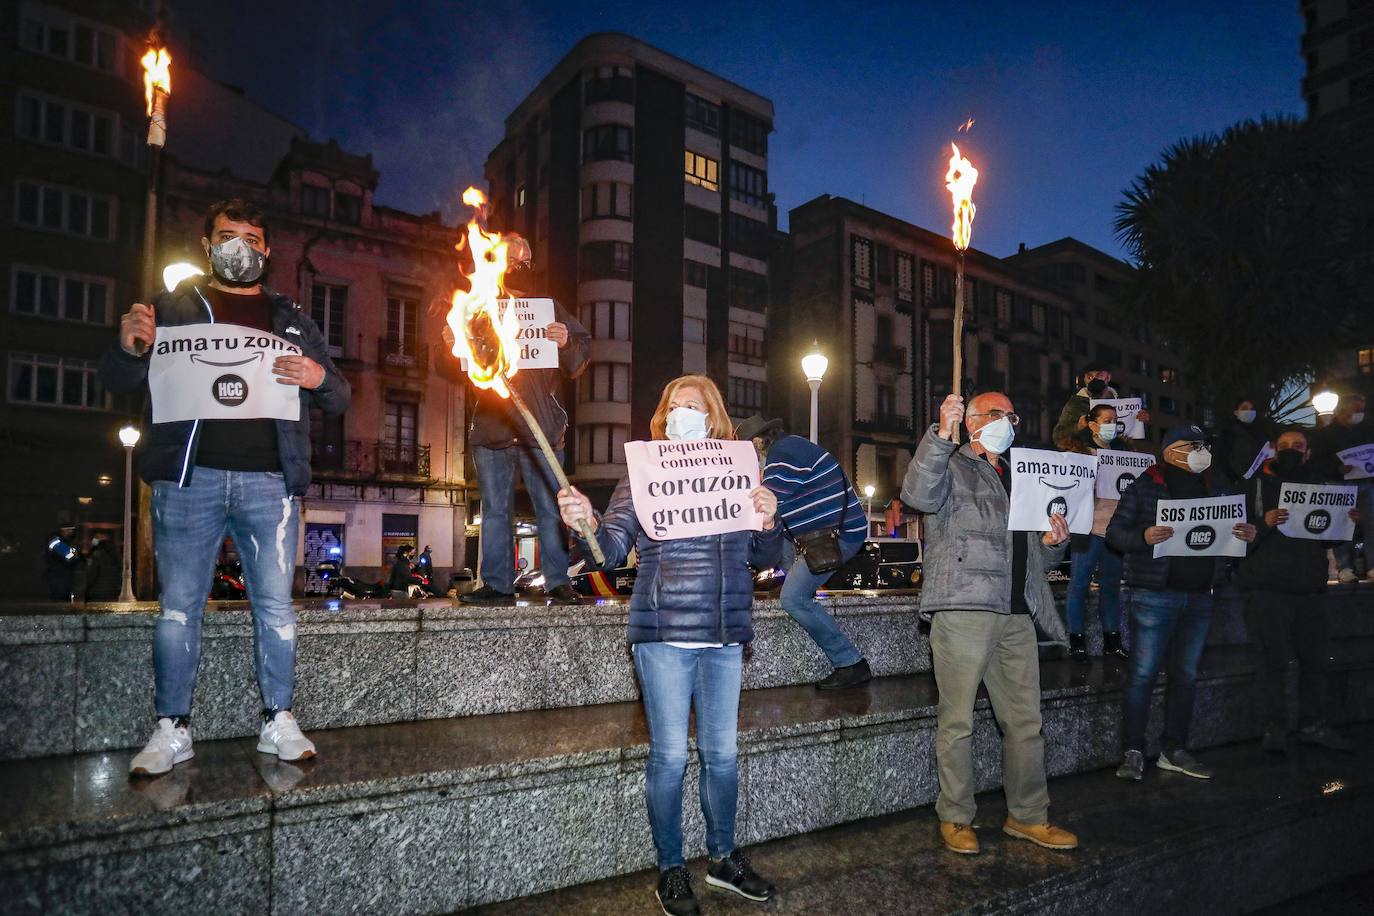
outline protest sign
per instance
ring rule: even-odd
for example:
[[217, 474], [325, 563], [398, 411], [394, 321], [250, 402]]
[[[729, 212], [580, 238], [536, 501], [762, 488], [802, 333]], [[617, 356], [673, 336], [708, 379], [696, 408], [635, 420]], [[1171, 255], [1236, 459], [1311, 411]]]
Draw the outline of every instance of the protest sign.
[[1217, 556], [1244, 557], [1247, 544], [1235, 536], [1233, 530], [1235, 525], [1246, 521], [1245, 495], [1219, 497], [1175, 500], [1163, 499], [1158, 501], [1156, 525], [1173, 527], [1174, 533], [1170, 538], [1154, 546], [1153, 556], [1157, 558], [1168, 556]]
[[1374, 477], [1374, 442], [1340, 451], [1336, 453], [1343, 464], [1352, 468], [1343, 475], [1345, 480], [1356, 480]]
[[1049, 517], [1053, 514], [1065, 515], [1071, 533], [1090, 534], [1092, 525], [1094, 484], [1098, 460], [1095, 456], [1026, 448], [1013, 448], [1010, 453], [1011, 483], [1011, 497], [1008, 528], [1015, 531], [1050, 531]]
[[1096, 496], [1105, 499], [1118, 500], [1125, 491], [1141, 473], [1155, 463], [1154, 455], [1120, 450], [1100, 449], [1097, 454], [1098, 462], [1096, 481]]
[[170, 327], [157, 327], [148, 373], [154, 424], [201, 419], [277, 419], [299, 421], [301, 410], [299, 386], [279, 383], [271, 368], [277, 357], [302, 354], [300, 345], [262, 330], [225, 323], [203, 323]]
[[1259, 450], [1249, 468], [1243, 476], [1247, 479], [1251, 478], [1262, 465], [1266, 461], [1276, 455], [1273, 445], [1266, 442]]
[[654, 540], [668, 540], [761, 529], [763, 519], [754, 509], [750, 492], [760, 485], [759, 459], [752, 442], [708, 439], [689, 441], [660, 440], [627, 442], [624, 446], [634, 508], [642, 530]]
[[1144, 424], [1138, 419], [1137, 415], [1143, 408], [1142, 398], [1119, 398], [1117, 399], [1090, 399], [1090, 408], [1102, 404], [1110, 406], [1116, 410], [1117, 416], [1118, 436], [1123, 438], [1138, 439], [1145, 438]]
[[[500, 299], [496, 304], [503, 317], [507, 308], [516, 307], [519, 324], [517, 335], [518, 350], [510, 361], [518, 369], [559, 368], [558, 346], [547, 337], [547, 327], [556, 320], [554, 301], [549, 298], [535, 299]], [[466, 372], [467, 359], [459, 357], [460, 367]]]
[[1344, 541], [1353, 539], [1354, 523], [1349, 514], [1356, 507], [1358, 488], [1354, 486], [1338, 486], [1291, 483], [1282, 483], [1280, 490], [1278, 508], [1288, 509], [1289, 519], [1277, 527], [1287, 537], [1310, 539]]

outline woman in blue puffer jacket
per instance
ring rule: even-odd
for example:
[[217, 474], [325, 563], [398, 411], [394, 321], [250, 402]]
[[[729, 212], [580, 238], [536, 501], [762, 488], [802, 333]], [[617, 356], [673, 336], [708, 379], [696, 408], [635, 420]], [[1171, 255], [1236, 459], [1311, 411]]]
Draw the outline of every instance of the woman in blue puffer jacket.
[[[744, 645], [752, 640], [753, 566], [777, 565], [782, 538], [776, 522], [776, 497], [762, 485], [751, 492], [754, 507], [764, 518], [764, 530], [668, 540], [653, 540], [638, 524], [628, 478], [620, 482], [604, 514], [594, 513], [588, 499], [575, 489], [559, 491], [561, 517], [574, 533], [582, 520], [591, 520], [606, 557], [602, 568], [616, 568], [636, 548], [640, 562], [631, 600], [629, 633], [650, 736], [650, 749], [646, 769], [646, 802], [660, 872], [657, 895], [665, 912], [674, 916], [699, 912], [683, 857], [681, 819], [683, 778], [688, 757], [688, 722], [695, 705], [702, 805], [711, 860], [706, 883], [760, 902], [773, 897], [775, 887], [755, 873], [734, 841], [738, 777], [736, 743]], [[651, 421], [652, 439], [733, 439], [732, 424], [717, 386], [706, 376], [687, 375], [674, 380], [665, 389]]]

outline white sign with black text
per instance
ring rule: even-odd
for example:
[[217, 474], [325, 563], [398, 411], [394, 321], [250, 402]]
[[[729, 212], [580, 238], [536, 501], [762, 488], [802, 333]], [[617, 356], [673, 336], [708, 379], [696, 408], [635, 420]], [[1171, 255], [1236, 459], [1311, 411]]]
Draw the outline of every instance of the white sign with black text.
[[1097, 454], [1098, 466], [1096, 481], [1096, 496], [1103, 499], [1118, 500], [1139, 475], [1156, 462], [1152, 454], [1120, 450], [1100, 449]]
[[1118, 436], [1123, 438], [1138, 439], [1145, 438], [1144, 424], [1138, 419], [1138, 414], [1143, 408], [1142, 398], [1119, 398], [1117, 399], [1090, 399], [1090, 408], [1101, 404], [1113, 407], [1117, 414]]
[[1374, 443], [1354, 447], [1337, 452], [1339, 459], [1351, 469], [1345, 473], [1344, 480], [1356, 480], [1374, 477]]
[[708, 439], [687, 441], [656, 440], [626, 442], [624, 448], [634, 509], [643, 532], [655, 540], [670, 540], [762, 529], [763, 519], [754, 509], [751, 491], [760, 485], [760, 471], [757, 453], [750, 441]]
[[[516, 308], [519, 325], [517, 333], [517, 352], [510, 362], [518, 369], [555, 369], [559, 368], [558, 346], [547, 337], [547, 327], [557, 319], [553, 299], [547, 298], [535, 299], [500, 299], [497, 304], [502, 316], [512, 306]], [[465, 359], [460, 358], [460, 365], [465, 372], [467, 368]]]
[[1095, 456], [1028, 448], [1012, 448], [1010, 453], [1011, 493], [1008, 529], [1015, 531], [1049, 531], [1051, 514], [1065, 516], [1071, 533], [1084, 534], [1092, 533], [1094, 484], [1099, 459]]
[[271, 370], [277, 357], [302, 354], [300, 345], [262, 330], [225, 323], [203, 323], [157, 328], [148, 371], [153, 423], [218, 419], [277, 419], [299, 421], [301, 412], [300, 387], [279, 382]]
[[1350, 511], [1356, 509], [1358, 488], [1354, 486], [1341, 486], [1289, 483], [1282, 483], [1280, 490], [1278, 508], [1289, 510], [1288, 520], [1278, 526], [1278, 530], [1287, 537], [1322, 540], [1347, 541], [1353, 538], [1354, 522], [1350, 517]]
[[1158, 501], [1156, 525], [1172, 527], [1173, 536], [1154, 546], [1153, 556], [1157, 558], [1169, 556], [1189, 557], [1194, 556], [1212, 556], [1245, 557], [1246, 543], [1235, 536], [1234, 526], [1246, 521], [1245, 495], [1175, 500], [1162, 499]]

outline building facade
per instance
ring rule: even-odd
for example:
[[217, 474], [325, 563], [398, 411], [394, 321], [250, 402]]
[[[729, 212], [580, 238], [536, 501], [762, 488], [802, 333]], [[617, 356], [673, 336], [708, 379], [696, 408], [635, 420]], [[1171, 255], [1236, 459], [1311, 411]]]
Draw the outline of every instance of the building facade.
[[540, 289], [577, 314], [593, 336], [591, 364], [566, 392], [571, 418], [566, 454], [575, 480], [601, 498], [624, 474], [623, 442], [647, 437], [649, 421], [665, 383], [683, 373], [706, 373], [718, 383], [736, 417], [767, 407], [769, 256], [775, 218], [768, 189], [767, 139], [773, 124], [771, 101], [629, 36], [603, 32], [581, 40], [507, 118], [504, 138], [491, 153], [486, 166], [494, 227], [523, 234], [531, 242]]

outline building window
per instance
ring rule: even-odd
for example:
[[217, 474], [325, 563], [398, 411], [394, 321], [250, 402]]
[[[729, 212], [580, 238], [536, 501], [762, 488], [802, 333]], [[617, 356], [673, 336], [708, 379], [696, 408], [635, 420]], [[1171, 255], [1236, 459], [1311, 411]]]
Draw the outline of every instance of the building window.
[[732, 251], [759, 260], [767, 260], [769, 255], [770, 239], [770, 230], [768, 224], [736, 212], [729, 212], [728, 217], [730, 236], [729, 246]]
[[418, 438], [418, 404], [413, 400], [389, 396], [386, 400], [382, 436], [382, 451], [380, 464], [387, 470], [394, 472], [413, 471], [416, 464], [416, 449]]
[[765, 172], [732, 160], [729, 164], [730, 190], [731, 198], [760, 209], [765, 208], [767, 203], [767, 177]]
[[894, 262], [892, 249], [884, 245], [878, 244], [875, 250], [876, 281], [885, 285], [891, 285], [893, 280]]
[[763, 365], [765, 361], [765, 328], [740, 322], [729, 321], [728, 354], [731, 361], [753, 365]]
[[632, 218], [632, 187], [629, 183], [611, 182], [585, 184], [582, 190], [582, 217], [583, 221], [601, 218], [612, 218], [628, 220]]
[[590, 424], [578, 426], [577, 456], [579, 464], [624, 464], [624, 446], [629, 434], [629, 426], [612, 424]]
[[630, 340], [630, 303], [622, 301], [596, 301], [582, 304], [580, 311], [580, 321], [593, 338], [605, 340]]
[[414, 358], [417, 352], [418, 342], [418, 297], [397, 293], [387, 296], [386, 305], [386, 352], [389, 356]]
[[38, 268], [16, 267], [13, 272], [11, 308], [15, 313], [101, 325], [107, 325], [109, 320], [109, 306], [113, 281], [107, 278], [95, 278]]
[[319, 408], [311, 407], [309, 415], [310, 422], [309, 426], [311, 446], [311, 465], [314, 470], [342, 470], [345, 452], [344, 439], [344, 416], [337, 414], [327, 414]]
[[598, 402], [629, 403], [629, 365], [622, 363], [603, 363], [591, 363], [586, 373], [582, 376], [579, 388], [580, 399], [584, 402]]
[[330, 218], [330, 199], [331, 193], [329, 188], [306, 183], [301, 185], [301, 211], [304, 216], [326, 219]]
[[12, 352], [9, 356], [9, 400], [13, 403], [23, 403], [82, 409], [108, 409], [110, 399], [100, 386], [97, 375], [97, 363], [74, 358]]
[[689, 183], [714, 191], [719, 191], [718, 161], [689, 150], [684, 150], [684, 158], [685, 180]]
[[1030, 306], [1030, 317], [1031, 327], [1033, 331], [1039, 334], [1043, 334], [1045, 330], [1045, 306], [1037, 302], [1032, 302]]
[[913, 300], [914, 292], [914, 260], [911, 255], [898, 252], [896, 256], [896, 297], [900, 300], [909, 302]]
[[1013, 299], [1012, 318], [1013, 316], [1013, 325], [1018, 328], [1025, 328], [1029, 327], [1031, 323], [1030, 314], [1030, 304], [1022, 295], [1015, 295]]
[[634, 98], [634, 78], [630, 67], [614, 65], [603, 65], [587, 71], [584, 81], [584, 98], [586, 103], [605, 100], [612, 100], [632, 103]]
[[1115, 329], [1115, 324], [1114, 317], [1108, 309], [1104, 307], [1098, 307], [1096, 310], [1096, 322], [1100, 327], [1108, 329]]
[[731, 415], [742, 416], [763, 412], [766, 406], [766, 387], [764, 382], [730, 375], [728, 382], [728, 408]]
[[30, 5], [25, 14], [21, 29], [21, 40], [25, 48], [109, 73], [116, 72], [118, 62], [116, 57], [119, 41], [116, 32], [67, 16], [53, 8]]
[[632, 130], [629, 126], [609, 124], [591, 127], [583, 132], [583, 162], [608, 160], [631, 161], [633, 157], [632, 140]]
[[335, 219], [338, 222], [351, 225], [359, 225], [361, 221], [362, 207], [362, 196], [344, 192], [336, 192], [334, 201]]
[[935, 292], [935, 270], [933, 265], [928, 263], [923, 263], [921, 271], [922, 275], [922, 291], [923, 299], [928, 303], [934, 300]]
[[18, 183], [16, 222], [23, 226], [110, 241], [114, 236], [114, 200], [110, 197], [93, 193], [43, 184], [21, 179]]
[[876, 385], [876, 418], [881, 422], [895, 420], [897, 415], [895, 385], [880, 383]]
[[581, 246], [579, 268], [581, 280], [612, 279], [632, 279], [632, 247], [630, 243], [605, 241], [588, 243]]
[[518, 208], [524, 208], [526, 201], [526, 185], [521, 185], [516, 189], [515, 196], [515, 206]]
[[683, 318], [683, 337], [685, 343], [705, 344], [706, 327], [704, 319], [688, 316]]
[[767, 309], [769, 294], [768, 278], [754, 272], [731, 267], [729, 274], [729, 299], [731, 307], [762, 313]]
[[720, 243], [720, 221], [718, 213], [702, 208], [687, 204], [684, 213], [684, 235], [687, 239], [718, 247]]
[[1059, 265], [1059, 281], [1069, 283], [1082, 283], [1086, 281], [1086, 270], [1084, 266], [1080, 264], [1070, 263], [1063, 263]]
[[1374, 349], [1359, 349], [1357, 356], [1357, 363], [1360, 374], [1369, 375], [1374, 374]]
[[330, 354], [334, 356], [342, 356], [347, 296], [347, 288], [343, 286], [316, 282], [311, 286], [311, 317], [324, 336]]
[[1149, 358], [1133, 354], [1131, 354], [1130, 363], [1131, 370], [1137, 375], [1144, 377], [1149, 377], [1152, 372], [1152, 363]]
[[[1179, 384], [1179, 379], [1178, 370], [1161, 364], [1160, 369], [1160, 381], [1167, 384]], [[1370, 351], [1361, 351], [1365, 353]]]
[[872, 289], [873, 283], [873, 259], [872, 244], [870, 240], [854, 235], [851, 240], [851, 268], [854, 286], [866, 289]]
[[1161, 395], [1158, 400], [1160, 410], [1164, 413], [1174, 415], [1179, 414], [1177, 400], [1173, 397]]
[[1073, 355], [1085, 357], [1089, 355], [1089, 347], [1087, 339], [1083, 336], [1077, 335], [1073, 335]]
[[685, 114], [686, 126], [712, 136], [719, 136], [720, 126], [720, 110], [719, 106], [691, 93], [686, 93]]
[[684, 285], [699, 288], [706, 288], [708, 284], [709, 268], [707, 264], [690, 259], [684, 259]]
[[113, 156], [113, 139], [116, 121], [113, 114], [70, 104], [65, 101], [33, 95], [25, 92], [19, 98], [19, 135], [33, 141], [53, 144], [101, 156]]
[[994, 296], [995, 304], [995, 319], [998, 327], [1007, 327], [1011, 325], [1012, 295], [1008, 290], [997, 289]]
[[730, 116], [730, 142], [734, 146], [759, 156], [767, 156], [767, 137], [769, 130], [765, 122], [735, 109]]
[[1063, 312], [1057, 308], [1049, 307], [1046, 312], [1049, 335], [1052, 339], [1062, 339], [1065, 331], [1065, 316]]

